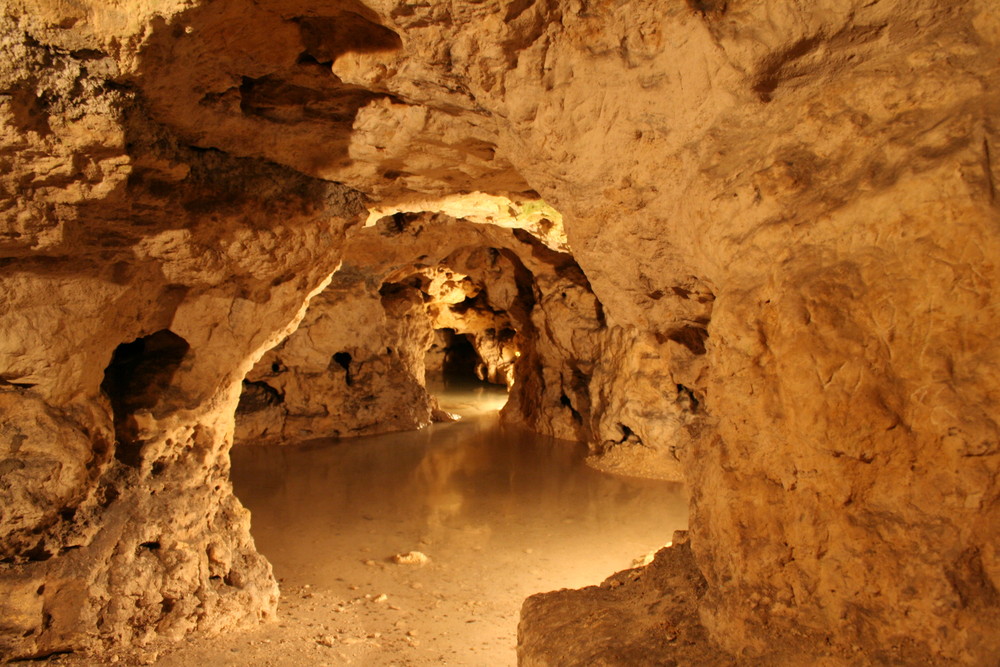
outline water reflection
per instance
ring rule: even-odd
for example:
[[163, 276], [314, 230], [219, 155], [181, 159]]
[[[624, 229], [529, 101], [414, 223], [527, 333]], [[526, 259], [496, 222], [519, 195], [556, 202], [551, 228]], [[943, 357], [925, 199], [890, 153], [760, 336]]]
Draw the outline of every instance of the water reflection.
[[[237, 494], [252, 512], [254, 539], [287, 584], [328, 586], [349, 596], [354, 589], [387, 594], [404, 608], [419, 609], [438, 635], [437, 643], [468, 644], [453, 635], [476, 632], [479, 645], [492, 641], [509, 653], [495, 665], [511, 661], [517, 616], [522, 599], [533, 592], [594, 584], [669, 540], [673, 530], [686, 527], [686, 500], [680, 484], [612, 477], [586, 467], [582, 446], [499, 425], [495, 403], [506, 397], [483, 390], [490, 407], [471, 396], [452, 391], [441, 400], [445, 409], [465, 413], [462, 422], [434, 425], [422, 431], [345, 440], [314, 441], [297, 445], [236, 448], [233, 452], [233, 479]], [[432, 559], [427, 567], [417, 569], [391, 565], [392, 555], [413, 550], [424, 552]], [[463, 618], [462, 605], [477, 600], [477, 626]], [[452, 622], [462, 625], [454, 634], [442, 629]]]

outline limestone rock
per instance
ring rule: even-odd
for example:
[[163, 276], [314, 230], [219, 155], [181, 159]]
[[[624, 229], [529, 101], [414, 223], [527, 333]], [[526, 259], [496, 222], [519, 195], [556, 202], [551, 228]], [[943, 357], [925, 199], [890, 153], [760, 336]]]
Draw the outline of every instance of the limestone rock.
[[[643, 474], [675, 467], [691, 487], [691, 551], [707, 585], [697, 607], [711, 641], [749, 660], [765, 662], [781, 636], [800, 665], [822, 654], [862, 664], [911, 659], [983, 665], [1000, 653], [1000, 555], [998, 324], [997, 132], [1000, 28], [995, 2], [926, 0], [716, 1], [454, 0], [447, 2], [272, 0], [81, 2], [14, 0], [0, 11], [0, 342], [4, 495], [0, 600], [18, 610], [0, 633], [3, 652], [23, 658], [104, 640], [140, 641], [150, 633], [219, 628], [269, 614], [275, 589], [226, 480], [234, 414], [245, 374], [292, 330], [347, 252], [366, 284], [351, 296], [383, 335], [394, 336], [371, 294], [395, 271], [401, 281], [454, 255], [452, 269], [483, 285], [493, 248], [508, 275], [487, 301], [510, 318], [521, 338], [506, 418], [540, 431], [592, 441], [600, 465]], [[519, 230], [475, 227], [463, 252], [451, 237], [416, 268], [409, 231], [376, 224], [346, 243], [344, 229], [369, 218], [458, 214], [453, 198], [474, 194]], [[343, 384], [355, 359], [418, 378], [420, 359], [394, 366], [365, 343], [324, 362]], [[566, 241], [540, 223], [521, 214], [543, 200], [562, 214]], [[277, 406], [265, 366], [245, 405]], [[431, 414], [415, 379], [416, 414]], [[151, 380], [133, 402], [129, 395], [136, 377]], [[284, 343], [312, 361], [313, 346]], [[299, 399], [303, 411], [336, 405]]]
[[524, 602], [518, 632], [518, 664], [527, 667], [552, 667], [566, 665], [651, 666], [658, 665], [732, 665], [732, 657], [710, 641], [694, 610], [707, 585], [696, 567], [687, 540], [678, 532], [674, 546], [659, 551], [649, 565], [615, 574], [599, 585], [577, 590], [565, 590], [534, 595]]
[[4, 124], [2, 201], [4, 240], [0, 317], [4, 333], [0, 345], [3, 523], [0, 533], [0, 596], [7, 600], [0, 652], [9, 657], [30, 657], [91, 646], [96, 642], [138, 643], [155, 634], [178, 637], [193, 630], [218, 631], [272, 616], [278, 591], [267, 562], [256, 552], [248, 532], [249, 517], [232, 495], [226, 454], [240, 382], [256, 358], [292, 329], [310, 293], [322, 285], [337, 264], [337, 243], [347, 225], [361, 221], [360, 197], [345, 188], [312, 180], [277, 165], [185, 148], [171, 131], [151, 119], [139, 93], [109, 84], [117, 69], [105, 55], [70, 53], [32, 39], [7, 16], [3, 17], [3, 89], [20, 91], [2, 98], [5, 114], [16, 121]]
[[[590, 413], [576, 413], [566, 394], [566, 384], [576, 382], [584, 411], [590, 389], [573, 368], [593, 365], [596, 343], [604, 330], [599, 305], [569, 254], [550, 250], [535, 238], [498, 225], [472, 223], [439, 214], [401, 217], [352, 234], [344, 251], [344, 264], [325, 291], [314, 299], [297, 332], [263, 357], [247, 378], [237, 418], [238, 442], [287, 442], [310, 437], [348, 436], [422, 427], [432, 420], [436, 404], [426, 388], [428, 358], [433, 372], [441, 370], [443, 346], [456, 336], [467, 337], [478, 356], [476, 372], [479, 379], [510, 386], [514, 396], [504, 418], [564, 437], [587, 439]], [[552, 377], [542, 377], [539, 369], [548, 367]]]

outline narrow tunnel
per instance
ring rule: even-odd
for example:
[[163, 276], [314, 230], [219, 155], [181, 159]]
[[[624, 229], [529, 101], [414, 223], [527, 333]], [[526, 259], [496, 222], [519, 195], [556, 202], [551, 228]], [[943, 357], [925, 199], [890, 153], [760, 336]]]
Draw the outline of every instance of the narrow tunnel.
[[[440, 372], [443, 382], [447, 385], [455, 385], [468, 384], [475, 380], [484, 382], [483, 362], [471, 341], [469, 334], [458, 334], [452, 329], [437, 329], [436, 332], [438, 340], [428, 352], [428, 358], [437, 353], [441, 354]], [[433, 348], [440, 346], [440, 353]]]

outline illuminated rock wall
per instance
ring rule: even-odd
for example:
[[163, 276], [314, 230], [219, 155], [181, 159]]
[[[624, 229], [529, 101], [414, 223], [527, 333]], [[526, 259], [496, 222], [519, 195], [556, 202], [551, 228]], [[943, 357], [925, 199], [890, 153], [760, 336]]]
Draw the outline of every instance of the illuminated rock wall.
[[324, 292], [314, 298], [298, 330], [261, 359], [247, 377], [241, 407], [237, 411], [237, 441], [289, 443], [309, 437], [352, 436], [423, 427], [430, 422], [437, 404], [425, 386], [425, 355], [435, 341], [434, 330], [447, 328], [470, 338], [481, 359], [483, 378], [501, 384], [511, 381], [511, 399], [504, 418], [544, 433], [586, 441], [590, 438], [589, 377], [581, 369], [590, 369], [606, 332], [600, 307], [572, 256], [549, 249], [529, 233], [433, 214], [381, 221], [377, 226], [353, 233], [345, 246], [343, 265]]
[[[598, 465], [653, 474], [677, 460], [691, 490], [691, 552], [707, 583], [698, 610], [712, 640], [752, 660], [780, 646], [789, 663], [947, 660], [980, 665], [1000, 653], [996, 626], [1000, 596], [998, 405], [996, 131], [1000, 22], [993, 2], [821, 0], [815, 3], [563, 0], [413, 3], [351, 0], [63, 2], [16, 0], [5, 5], [0, 44], [0, 192], [2, 433], [2, 637], [8, 652], [23, 656], [82, 645], [94, 637], [130, 641], [151, 633], [223, 628], [270, 612], [275, 588], [225, 479], [234, 412], [244, 374], [294, 327], [304, 304], [339, 264], [343, 231], [370, 206], [447, 212], [451, 196], [482, 191], [524, 206], [541, 198], [564, 214], [568, 246], [586, 285], [566, 302], [592, 318], [599, 300], [605, 333], [575, 340], [550, 339], [588, 363], [572, 369], [540, 355], [522, 387], [544, 400], [511, 403], [509, 413], [537, 430], [588, 437], [606, 453]], [[553, 306], [528, 317], [535, 328], [569, 315]], [[478, 211], [487, 223], [506, 213]]]

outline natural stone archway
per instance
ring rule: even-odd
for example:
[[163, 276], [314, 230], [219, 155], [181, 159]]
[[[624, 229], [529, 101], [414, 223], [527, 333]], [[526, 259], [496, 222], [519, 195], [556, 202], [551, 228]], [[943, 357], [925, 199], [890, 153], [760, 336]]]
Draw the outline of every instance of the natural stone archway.
[[[445, 328], [470, 336], [484, 365], [484, 379], [513, 386], [508, 418], [543, 432], [586, 440], [589, 427], [566, 394], [589, 403], [589, 387], [572, 379], [575, 367], [594, 364], [595, 344], [604, 336], [600, 307], [570, 255], [553, 251], [540, 252], [538, 240], [500, 227], [471, 223], [436, 214], [412, 217], [402, 229], [395, 220], [352, 234], [344, 250], [344, 265], [313, 303], [297, 333], [264, 356], [249, 376], [244, 405], [255, 404], [260, 410], [247, 410], [238, 417], [238, 439], [258, 442], [312, 437], [357, 435], [420, 427], [430, 422], [436, 406], [425, 386], [425, 356], [435, 341], [434, 330]], [[279, 400], [255, 401], [264, 383]]]
[[[245, 372], [294, 327], [304, 304], [339, 264], [344, 229], [371, 209], [440, 210], [422, 204], [474, 191], [522, 202], [541, 197], [562, 212], [576, 270], [541, 289], [527, 322], [543, 333], [548, 318], [593, 317], [603, 334], [547, 341], [554, 356], [524, 354], [534, 412], [514, 394], [508, 412], [537, 430], [588, 439], [606, 449], [605, 465], [654, 470], [673, 459], [692, 489], [691, 555], [706, 584], [695, 603], [710, 638], [734, 655], [766, 662], [779, 645], [787, 662], [986, 662], [998, 653], [998, 403], [996, 162], [1000, 25], [993, 2], [822, 2], [454, 1], [416, 5], [392, 0], [355, 1], [66, 3], [14, 0], [0, 18], [0, 194], [2, 273], [0, 363], [3, 461], [0, 600], [5, 652], [24, 657], [85, 645], [94, 637], [120, 642], [225, 627], [270, 613], [275, 588], [225, 480], [233, 414]], [[127, 408], [136, 450], [118, 458], [113, 405], [100, 391], [117, 347], [168, 329], [190, 346], [151, 404]], [[578, 287], [561, 307], [559, 281]], [[258, 384], [258, 403], [278, 400]], [[580, 360], [576, 367], [549, 365], [556, 358]], [[546, 264], [544, 244], [530, 256]]]

